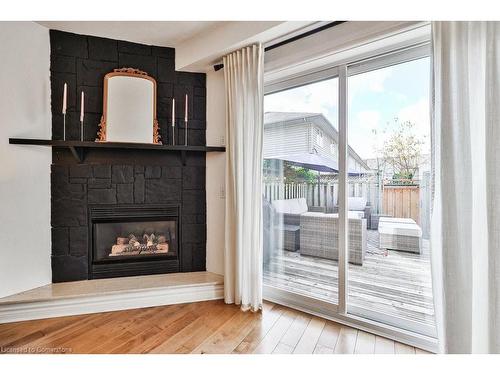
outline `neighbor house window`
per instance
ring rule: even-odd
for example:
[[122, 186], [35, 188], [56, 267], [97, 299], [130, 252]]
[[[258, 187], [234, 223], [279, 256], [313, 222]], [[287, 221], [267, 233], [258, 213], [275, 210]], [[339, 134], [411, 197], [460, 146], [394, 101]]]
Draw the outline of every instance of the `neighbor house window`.
[[336, 145], [335, 143], [331, 143], [330, 146], [330, 153], [333, 155], [337, 154], [336, 153]]
[[316, 129], [316, 144], [319, 146], [323, 146], [323, 133], [320, 129]]

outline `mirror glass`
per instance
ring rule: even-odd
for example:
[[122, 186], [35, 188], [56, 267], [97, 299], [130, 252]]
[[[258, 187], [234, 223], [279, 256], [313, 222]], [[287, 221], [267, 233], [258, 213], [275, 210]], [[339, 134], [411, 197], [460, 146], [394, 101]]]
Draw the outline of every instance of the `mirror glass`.
[[143, 72], [131, 69], [120, 69], [106, 75], [104, 81], [103, 114], [97, 141], [120, 142], [159, 143], [158, 130], [156, 119], [156, 81]]

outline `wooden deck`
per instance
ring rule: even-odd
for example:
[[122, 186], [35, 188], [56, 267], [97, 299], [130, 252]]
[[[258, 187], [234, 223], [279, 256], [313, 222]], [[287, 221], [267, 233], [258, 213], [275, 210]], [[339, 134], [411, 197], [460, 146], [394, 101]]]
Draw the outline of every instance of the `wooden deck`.
[[[378, 248], [378, 231], [368, 230], [368, 240], [365, 260], [362, 266], [349, 264], [348, 283], [348, 310], [383, 323], [395, 324], [401, 327], [431, 336], [435, 335], [429, 248], [428, 240], [422, 240], [422, 254], [417, 254], [395, 251], [385, 251]], [[338, 299], [338, 265], [337, 261], [301, 255], [297, 252], [280, 251], [278, 255], [273, 257], [270, 263], [264, 267], [264, 283], [311, 297], [336, 303]]]

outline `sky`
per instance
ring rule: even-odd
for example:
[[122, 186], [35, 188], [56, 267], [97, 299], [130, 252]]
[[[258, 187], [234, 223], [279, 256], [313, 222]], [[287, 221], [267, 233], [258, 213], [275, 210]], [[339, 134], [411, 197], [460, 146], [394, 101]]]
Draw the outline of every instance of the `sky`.
[[[429, 108], [430, 64], [429, 57], [409, 62], [352, 76], [348, 80], [348, 101], [349, 105], [348, 122], [348, 138], [350, 146], [364, 159], [377, 157], [377, 151], [383, 144], [394, 128], [396, 118], [403, 122], [410, 121], [415, 124], [415, 133], [424, 140], [421, 152], [425, 154], [430, 152], [430, 127]], [[265, 96], [265, 111], [308, 112], [322, 113], [332, 123], [334, 127], [338, 129], [338, 80], [335, 78]], [[376, 130], [377, 135], [372, 131]]]

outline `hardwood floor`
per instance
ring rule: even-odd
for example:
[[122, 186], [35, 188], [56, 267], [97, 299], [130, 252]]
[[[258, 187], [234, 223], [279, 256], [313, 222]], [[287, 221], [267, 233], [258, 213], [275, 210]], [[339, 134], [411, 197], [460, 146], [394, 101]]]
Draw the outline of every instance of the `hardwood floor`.
[[262, 313], [242, 312], [236, 305], [226, 305], [221, 300], [120, 311], [2, 324], [0, 324], [0, 353], [192, 353], [262, 353], [285, 354], [298, 353], [321, 354], [383, 353], [390, 354], [402, 353], [406, 354], [427, 353], [419, 349], [316, 317], [266, 301]]

